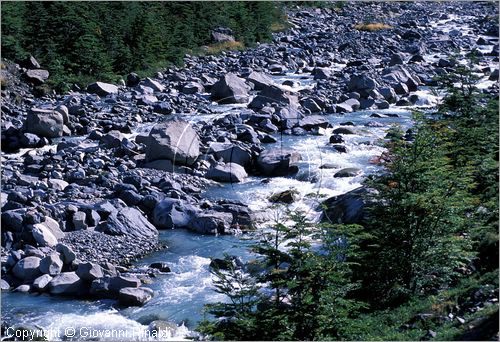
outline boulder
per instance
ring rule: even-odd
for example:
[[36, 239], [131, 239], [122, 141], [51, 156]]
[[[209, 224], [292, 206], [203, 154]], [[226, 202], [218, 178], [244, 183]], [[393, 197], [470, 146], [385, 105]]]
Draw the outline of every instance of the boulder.
[[291, 190], [287, 190], [273, 194], [269, 199], [270, 202], [279, 203], [283, 203], [290, 204], [296, 201], [298, 197], [298, 191], [297, 191], [293, 189], [289, 189]]
[[71, 249], [71, 248], [61, 243], [58, 243], [55, 248], [58, 253], [59, 251], [62, 260], [64, 264], [70, 264], [76, 259], [76, 255]]
[[377, 85], [376, 81], [372, 78], [365, 74], [361, 75], [355, 75], [351, 77], [348, 83], [348, 90], [350, 91], [354, 91], [360, 93], [361, 96], [366, 97], [369, 93], [369, 92], [377, 87]]
[[349, 128], [345, 127], [340, 127], [333, 130], [332, 133], [338, 135], [346, 135], [355, 134], [354, 131]]
[[343, 138], [340, 134], [332, 134], [334, 135], [330, 136], [329, 142], [333, 144], [340, 144], [345, 142]]
[[10, 289], [10, 285], [9, 284], [6, 280], [2, 279], [0, 279], [0, 290], [3, 291], [8, 291]]
[[359, 100], [352, 98], [338, 104], [336, 104], [336, 112], [339, 113], [349, 113], [357, 110], [360, 108], [360, 104]]
[[331, 70], [326, 68], [316, 67], [318, 68], [313, 69], [312, 74], [313, 75], [315, 80], [322, 79], [328, 79], [331, 75]]
[[222, 159], [225, 163], [235, 163], [240, 165], [245, 166], [251, 162], [252, 156], [252, 152], [245, 148], [235, 144], [231, 143], [226, 143], [212, 142], [208, 151], [208, 153], [212, 153], [216, 160]]
[[[266, 106], [267, 104], [276, 103], [283, 106], [287, 106], [289, 110], [293, 111], [297, 111], [300, 105], [299, 104], [298, 97], [275, 85], [265, 86], [257, 96], [252, 100], [248, 106], [250, 108], [259, 110]], [[297, 115], [293, 116], [297, 118]]]
[[350, 177], [354, 177], [360, 174], [361, 172], [361, 170], [357, 168], [345, 168], [335, 173], [334, 176], [336, 178]]
[[40, 260], [40, 264], [39, 268], [42, 273], [47, 274], [51, 276], [54, 276], [60, 273], [61, 273], [63, 266], [63, 261], [58, 253], [52, 253]]
[[24, 284], [20, 285], [13, 290], [13, 292], [20, 292], [25, 293], [30, 292], [31, 288], [31, 286], [27, 284]]
[[115, 85], [107, 83], [100, 82], [96, 82], [87, 86], [87, 92], [99, 95], [100, 96], [105, 96], [118, 93], [118, 87]]
[[76, 273], [81, 279], [89, 281], [92, 281], [96, 279], [104, 277], [103, 276], [103, 274], [102, 269], [100, 265], [89, 262], [83, 262], [79, 264], [78, 265], [78, 269], [77, 267]]
[[85, 288], [82, 281], [75, 272], [63, 272], [56, 276], [50, 281], [49, 286], [49, 292], [54, 295], [75, 295], [82, 294]]
[[239, 103], [244, 103], [248, 101], [249, 97], [248, 93], [250, 88], [245, 82], [245, 80], [232, 73], [228, 73], [220, 78], [219, 81], [214, 84], [211, 89], [211, 95], [212, 99], [222, 104]]
[[149, 135], [146, 145], [146, 160], [151, 161], [162, 159], [167, 159], [182, 165], [192, 165], [196, 160], [200, 154], [200, 143], [198, 135], [189, 123], [179, 118], [173, 118], [165, 122], [155, 125]]
[[32, 69], [34, 70], [30, 70], [26, 71], [25, 76], [28, 81], [36, 85], [40, 85], [44, 83], [49, 77], [49, 71], [41, 69]]
[[193, 94], [200, 93], [204, 92], [204, 87], [200, 83], [194, 82], [190, 82], [183, 86], [182, 91], [185, 94]]
[[26, 132], [35, 134], [41, 137], [52, 138], [59, 137], [63, 135], [64, 125], [64, 121], [63, 116], [59, 112], [51, 110], [32, 108], [28, 113], [25, 124], [25, 130]]
[[301, 155], [297, 152], [291, 149], [282, 149], [277, 148], [265, 150], [260, 154], [257, 160], [257, 164], [259, 169], [264, 175], [269, 176], [284, 176], [292, 174], [298, 172], [298, 166], [294, 164], [301, 160]]
[[152, 289], [141, 287], [137, 288], [133, 287], [127, 287], [121, 289], [118, 296], [119, 304], [125, 306], [141, 306], [153, 298], [154, 293]]
[[105, 222], [101, 223], [96, 227], [96, 231], [100, 231], [109, 235], [125, 235], [134, 236], [140, 238], [156, 238], [158, 231], [143, 215], [139, 210], [131, 207], [125, 207], [111, 213]]
[[12, 271], [15, 276], [20, 279], [25, 280], [32, 280], [41, 275], [40, 267], [39, 269], [41, 258], [33, 256], [29, 256], [22, 259], [17, 262], [14, 267]]
[[33, 281], [33, 289], [39, 291], [44, 292], [42, 291], [48, 290], [49, 286], [49, 284], [53, 278], [53, 277], [47, 274], [45, 274], [37, 278]]
[[327, 128], [332, 127], [328, 120], [321, 116], [315, 115], [311, 115], [313, 116], [308, 116], [300, 120], [299, 121], [298, 125], [304, 129], [310, 131], [308, 130], [323, 128], [323, 129]]
[[179, 200], [170, 198], [166, 198], [158, 203], [153, 211], [153, 221], [154, 225], [160, 229], [180, 228], [188, 226], [189, 222], [193, 216], [199, 210], [194, 207]]
[[224, 27], [217, 27], [211, 31], [211, 37], [212, 41], [217, 43], [226, 42], [234, 42], [235, 40], [233, 36], [233, 33], [231, 29]]
[[33, 237], [38, 244], [39, 246], [48, 247], [53, 247], [58, 243], [57, 239], [51, 231], [43, 224], [34, 224], [32, 227], [32, 233]]
[[57, 191], [64, 191], [69, 184], [69, 183], [61, 179], [49, 179], [47, 182], [50, 188], [51, 188]]
[[241, 165], [234, 163], [218, 163], [210, 168], [204, 177], [220, 182], [227, 182], [231, 183], [236, 182], [241, 182], [248, 176], [245, 170]]
[[147, 78], [142, 81], [139, 84], [143, 86], [148, 87], [152, 89], [157, 92], [163, 92], [165, 89], [165, 87], [158, 82], [150, 78]]
[[254, 89], [259, 91], [270, 85], [274, 85], [274, 82], [271, 77], [270, 77], [264, 73], [260, 72], [256, 72], [254, 71], [247, 77], [247, 81], [252, 82], [250, 83], [254, 84]]
[[104, 147], [111, 148], [118, 147], [120, 146], [122, 141], [125, 137], [120, 131], [116, 130], [112, 130], [100, 138], [100, 142]]
[[161, 262], [156, 262], [149, 265], [150, 268], [159, 270], [160, 272], [167, 273], [171, 272], [171, 270], [167, 263]]
[[364, 187], [360, 187], [347, 193], [329, 198], [322, 203], [322, 207], [325, 208], [322, 217], [322, 221], [325, 222], [349, 224], [359, 224], [364, 222], [367, 218], [366, 208], [370, 203], [366, 196], [369, 194], [368, 190]]
[[192, 218], [188, 225], [188, 229], [196, 232], [202, 234], [222, 234], [226, 233], [229, 229], [233, 218], [231, 214], [229, 213], [210, 211], [205, 211], [203, 212], [199, 212], [196, 216]]

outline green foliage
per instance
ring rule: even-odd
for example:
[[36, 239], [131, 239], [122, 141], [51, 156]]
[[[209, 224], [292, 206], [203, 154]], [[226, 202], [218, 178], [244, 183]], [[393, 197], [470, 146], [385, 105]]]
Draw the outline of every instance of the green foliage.
[[[132, 71], [149, 73], [173, 63], [180, 64], [185, 53], [210, 43], [210, 31], [219, 26], [229, 27], [234, 31], [236, 39], [247, 46], [271, 38], [271, 25], [283, 19], [281, 4], [270, 2], [90, 2], [57, 2], [49, 1], [33, 2], [10, 2], [2, 3], [1, 11], [2, 19], [2, 54], [5, 59], [20, 60], [31, 54], [51, 73], [50, 84], [60, 89], [64, 88], [66, 83], [78, 83], [85, 86], [88, 79], [108, 81]], [[36, 12], [36, 20], [32, 15]]]

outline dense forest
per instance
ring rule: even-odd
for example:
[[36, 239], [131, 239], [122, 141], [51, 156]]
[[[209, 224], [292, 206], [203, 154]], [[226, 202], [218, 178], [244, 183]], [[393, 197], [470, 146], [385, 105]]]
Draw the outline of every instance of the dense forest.
[[[387, 172], [365, 180], [365, 186], [370, 189], [365, 196], [367, 216], [362, 225], [312, 224], [301, 213], [293, 212], [281, 218], [253, 249], [260, 256], [244, 270], [228, 258], [225, 268], [214, 268], [213, 273], [217, 278], [217, 291], [230, 297], [230, 302], [209, 304], [206, 311], [218, 319], [204, 320], [199, 329], [215, 339], [238, 340], [418, 340], [422, 339], [453, 340], [487, 340], [498, 331], [498, 307], [495, 303], [498, 285], [498, 98], [482, 94], [474, 86], [474, 78], [467, 68], [461, 67], [440, 81], [448, 93], [435, 114], [415, 113], [415, 125], [409, 135], [395, 128], [388, 134], [387, 153], [382, 157]], [[459, 79], [465, 82], [459, 90], [451, 85]]]
[[[226, 27], [232, 30], [236, 41], [247, 46], [270, 39], [272, 26], [282, 20], [282, 12], [276, 3], [270, 2], [83, 2], [8, 2], [2, 3], [1, 11], [2, 17], [2, 57], [18, 61], [32, 54], [51, 74], [50, 80], [51, 84], [59, 87], [66, 82], [71, 82], [83, 84], [96, 80], [111, 81], [130, 72], [151, 72], [172, 63], [181, 63], [183, 55], [188, 52], [196, 52], [200, 47], [211, 43], [211, 30], [218, 27]], [[36, 21], [32, 14], [36, 12]]]

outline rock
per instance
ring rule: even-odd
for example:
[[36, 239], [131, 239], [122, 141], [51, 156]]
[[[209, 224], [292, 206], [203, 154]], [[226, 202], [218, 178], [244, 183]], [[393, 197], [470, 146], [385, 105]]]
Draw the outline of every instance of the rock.
[[166, 198], [158, 203], [155, 207], [153, 214], [153, 222], [155, 226], [161, 229], [165, 229], [187, 227], [191, 218], [197, 211], [197, 209], [191, 206], [176, 199]]
[[335, 129], [331, 132], [334, 134], [341, 135], [348, 135], [355, 134], [354, 131], [349, 128], [345, 127], [340, 127]]
[[40, 262], [39, 268], [42, 273], [47, 274], [51, 276], [54, 276], [60, 273], [61, 273], [63, 266], [63, 262], [59, 254], [55, 253], [52, 253], [47, 256], [43, 258]]
[[209, 169], [205, 176], [206, 178], [214, 180], [220, 182], [227, 182], [231, 183], [236, 182], [241, 182], [248, 176], [245, 170], [241, 165], [234, 163], [218, 163]]
[[358, 110], [360, 107], [360, 102], [356, 99], [352, 98], [336, 105], [336, 112], [341, 113], [345, 113], [345, 112], [349, 113]]
[[369, 75], [362, 74], [364, 75], [355, 75], [351, 77], [348, 83], [348, 90], [357, 92], [361, 94], [361, 96], [367, 96], [369, 92], [377, 87], [377, 84], [374, 79], [368, 76]]
[[140, 85], [148, 87], [152, 89], [157, 92], [163, 92], [165, 89], [165, 87], [158, 82], [150, 78], [146, 78], [146, 79], [140, 82]]
[[144, 168], [148, 168], [158, 170], [172, 172], [174, 171], [174, 166], [171, 160], [165, 159], [158, 159], [160, 160], [155, 160], [151, 162], [149, 162], [143, 165]]
[[133, 288], [137, 288], [141, 285], [141, 281], [137, 278], [133, 276], [123, 276], [119, 276], [111, 277], [109, 280], [109, 290], [110, 290], [114, 292], [118, 292], [123, 288], [129, 287]]
[[289, 113], [289, 118], [298, 118], [298, 114], [296, 112], [300, 105], [299, 104], [297, 96], [291, 94], [275, 85], [263, 87], [262, 91], [252, 100], [248, 106], [250, 108], [259, 110], [266, 106], [267, 104], [276, 103], [280, 105], [287, 106]]
[[172, 113], [173, 109], [170, 103], [164, 102], [159, 102], [161, 103], [157, 103], [153, 104], [153, 112], [165, 115], [168, 115]]
[[139, 84], [140, 80], [140, 77], [135, 73], [131, 73], [127, 75], [127, 81], [126, 85], [130, 87], [133, 87]]
[[248, 81], [254, 84], [254, 89], [259, 91], [264, 89], [265, 87], [269, 86], [274, 85], [274, 82], [271, 77], [270, 77], [264, 73], [260, 72], [256, 72], [254, 71], [247, 77], [247, 81]]
[[331, 71], [329, 70], [330, 69], [317, 67], [312, 71], [312, 75], [313, 75], [315, 80], [322, 79], [328, 79], [331, 75]]
[[49, 71], [41, 69], [32, 69], [34, 70], [30, 70], [26, 71], [25, 75], [24, 75], [28, 81], [36, 85], [40, 85], [44, 83], [49, 77]]
[[15, 276], [20, 279], [25, 280], [30, 280], [34, 279], [40, 275], [41, 273], [39, 268], [41, 259], [39, 257], [29, 256], [22, 259], [17, 262], [14, 267], [12, 271]]
[[231, 29], [223, 27], [219, 27], [214, 29], [211, 31], [211, 37], [212, 41], [217, 43], [226, 42], [234, 42], [235, 40]]
[[333, 144], [340, 144], [345, 142], [343, 138], [340, 134], [335, 134], [331, 136], [330, 137], [329, 142]]
[[102, 267], [97, 264], [96, 264], [89, 262], [84, 262], [79, 264], [76, 273], [81, 279], [89, 281], [92, 281], [99, 278], [103, 277]]
[[267, 149], [262, 152], [259, 156], [257, 160], [257, 164], [260, 170], [264, 175], [277, 177], [278, 176], [284, 176], [298, 172], [298, 166], [294, 165], [296, 163], [301, 160], [301, 155], [297, 152], [291, 149]]
[[299, 119], [298, 125], [304, 129], [309, 131], [315, 129], [323, 128], [324, 129], [331, 127], [331, 125], [328, 120], [321, 116], [315, 115], [311, 115], [313, 116], [308, 116], [300, 120]]
[[100, 142], [104, 147], [111, 148], [119, 147], [120, 146], [122, 141], [125, 137], [120, 131], [116, 130], [112, 130], [106, 134], [101, 137]]
[[360, 174], [361, 172], [361, 170], [357, 168], [345, 168], [335, 173], [334, 176], [335, 178], [350, 177], [354, 177]]
[[187, 83], [182, 89], [182, 92], [185, 94], [193, 94], [200, 93], [204, 92], [205, 89], [204, 88], [200, 83], [194, 82], [189, 82], [191, 83]]
[[196, 160], [200, 154], [200, 143], [198, 135], [189, 123], [179, 118], [173, 118], [165, 122], [155, 125], [149, 135], [146, 145], [146, 160], [151, 161], [161, 159], [168, 159], [178, 164], [185, 165], [192, 165]]
[[119, 211], [112, 212], [105, 222], [98, 225], [95, 230], [111, 235], [128, 235], [143, 238], [156, 238], [158, 232], [154, 226], [145, 218], [139, 210], [131, 207], [126, 207], [118, 210]]
[[69, 184], [69, 183], [61, 179], [49, 179], [47, 182], [50, 188], [51, 188], [57, 191], [64, 191]]
[[494, 69], [491, 73], [488, 79], [491, 81], [495, 81], [499, 79], [499, 69]]
[[96, 82], [87, 86], [87, 92], [99, 95], [100, 96], [105, 96], [118, 93], [118, 87], [112, 84], [100, 82]]
[[209, 211], [205, 211], [203, 212], [199, 212], [196, 216], [192, 218], [188, 225], [188, 229], [189, 229], [201, 234], [223, 234], [227, 232], [229, 228], [232, 221], [232, 215], [228, 213]]
[[34, 224], [32, 227], [32, 233], [33, 237], [38, 244], [38, 245], [43, 246], [53, 247], [58, 243], [57, 239], [51, 231], [43, 224]]
[[67, 246], [61, 243], [60, 243], [56, 245], [55, 250], [60, 253], [62, 259], [64, 264], [71, 264], [76, 258], [76, 254]]
[[21, 63], [22, 66], [28, 69], [38, 69], [40, 68], [40, 64], [38, 62], [34, 57], [30, 55], [29, 57], [28, 57], [24, 60]]
[[56, 276], [50, 281], [49, 286], [49, 290], [51, 294], [56, 295], [77, 295], [83, 293], [85, 288], [82, 281], [75, 272], [63, 272]]
[[27, 284], [22, 284], [24, 285], [20, 285], [13, 290], [13, 292], [20, 292], [25, 293], [30, 292], [31, 286]]
[[394, 53], [391, 57], [390, 61], [389, 62], [389, 66], [404, 64], [404, 59], [405, 59], [403, 54], [401, 53]]
[[47, 274], [45, 274], [37, 278], [33, 281], [33, 286], [34, 290], [40, 291], [42, 292], [49, 289], [49, 284], [53, 278], [53, 277]]
[[0, 290], [3, 291], [8, 291], [10, 289], [10, 285], [9, 284], [6, 280], [2, 279], [0, 279]]
[[317, 113], [322, 111], [322, 109], [320, 105], [318, 105], [318, 103], [311, 98], [305, 98], [301, 103], [303, 108], [307, 109], [308, 110], [312, 113]]
[[162, 262], [154, 262], [156, 263], [152, 263], [149, 267], [154, 269], [158, 269], [160, 272], [167, 273], [171, 272], [171, 270], [169, 266], [166, 263]]
[[25, 130], [26, 132], [35, 134], [41, 137], [52, 138], [59, 137], [63, 135], [64, 123], [63, 116], [59, 112], [51, 110], [32, 108], [28, 113], [25, 124]]
[[278, 203], [283, 203], [290, 204], [296, 201], [298, 196], [298, 192], [296, 190], [292, 189], [290, 190], [286, 190], [282, 192], [276, 193], [269, 197], [269, 201], [271, 202]]
[[215, 159], [218, 160], [222, 158], [223, 161], [227, 163], [235, 163], [244, 166], [250, 163], [252, 158], [252, 153], [247, 149], [238, 145], [231, 143], [227, 143], [211, 142], [208, 152], [214, 154]]
[[23, 133], [20, 138], [20, 144], [21, 142], [22, 146], [29, 147], [35, 147], [40, 144], [41, 139], [36, 134], [28, 133]]
[[142, 306], [147, 302], [152, 299], [154, 293], [152, 289], [140, 287], [141, 288], [128, 287], [120, 289], [118, 298], [120, 304], [126, 306]]
[[322, 203], [322, 207], [325, 208], [322, 217], [322, 221], [325, 222], [349, 224], [360, 224], [368, 219], [365, 207], [371, 204], [366, 197], [368, 194], [368, 190], [361, 186], [360, 188], [353, 190], [341, 195], [329, 198]]
[[87, 224], [86, 223], [86, 216], [85, 212], [79, 211], [73, 214], [72, 222], [74, 226], [75, 230], [84, 230], [88, 228]]
[[238, 103], [244, 103], [248, 101], [249, 97], [248, 93], [250, 89], [243, 79], [232, 73], [228, 73], [212, 86], [211, 93], [211, 97], [219, 103], [223, 104]]
[[394, 87], [394, 91], [399, 95], [407, 95], [409, 92], [408, 86], [406, 84], [402, 83], [396, 83]]

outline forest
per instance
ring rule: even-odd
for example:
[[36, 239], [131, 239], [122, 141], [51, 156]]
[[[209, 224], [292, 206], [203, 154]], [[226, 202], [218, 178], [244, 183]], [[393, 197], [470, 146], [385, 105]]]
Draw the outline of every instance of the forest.
[[[200, 47], [211, 44], [211, 30], [218, 27], [225, 27], [231, 29], [239, 46], [250, 46], [255, 43], [271, 39], [271, 27], [284, 19], [280, 5], [272, 2], [80, 2], [16, 2], [2, 2], [2, 41], [1, 45], [3, 58], [19, 61], [32, 54], [50, 73], [50, 84], [60, 90], [65, 89], [65, 84], [70, 83], [85, 85], [97, 79], [104, 81], [115, 81], [132, 71], [141, 74], [151, 73], [172, 64], [181, 64], [185, 53], [201, 53]], [[37, 18], [33, 21], [33, 12]]]

